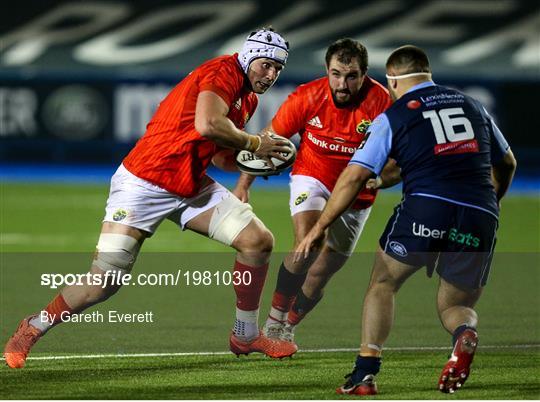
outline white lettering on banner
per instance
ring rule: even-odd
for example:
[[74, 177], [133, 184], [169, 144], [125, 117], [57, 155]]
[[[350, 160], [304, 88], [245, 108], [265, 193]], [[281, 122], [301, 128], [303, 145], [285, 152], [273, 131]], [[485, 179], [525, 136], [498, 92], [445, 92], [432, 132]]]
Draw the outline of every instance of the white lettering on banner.
[[[67, 4], [61, 5], [9, 33], [0, 37], [3, 49], [13, 46], [3, 54], [1, 60], [4, 65], [23, 65], [33, 62], [45, 52], [49, 47], [59, 44], [72, 43], [92, 35], [103, 29], [116, 23], [130, 14], [130, 7], [125, 4], [84, 1], [73, 4]], [[81, 20], [76, 24], [65, 24], [68, 20]]]
[[[128, 63], [147, 62], [162, 59], [192, 49], [201, 44], [214, 39], [228, 29], [235, 27], [242, 21], [254, 13], [256, 9], [255, 3], [247, 1], [217, 2], [194, 2], [162, 9], [136, 20], [124, 27], [98, 36], [76, 47], [74, 51], [74, 56], [77, 60], [96, 65], [119, 65]], [[173, 26], [178, 28], [197, 19], [204, 19], [204, 21], [179, 34], [147, 44], [137, 45], [129, 45], [125, 44], [151, 33]]]
[[[115, 139], [124, 142], [128, 142], [136, 140], [142, 136], [146, 130], [146, 126], [151, 119], [160, 101], [164, 99], [172, 87], [167, 85], [126, 84], [116, 87], [114, 95], [114, 133]], [[259, 131], [267, 125], [278, 109], [281, 104], [292, 91], [296, 87], [288, 85], [272, 88], [271, 92], [264, 94], [255, 114], [246, 127], [247, 132], [255, 133]]]
[[10, 88], [2, 87], [0, 90], [0, 137], [19, 136], [24, 136], [31, 137], [36, 136], [37, 132], [36, 112], [38, 103], [37, 96], [30, 88]]
[[[388, 19], [386, 24], [379, 24], [371, 31], [363, 33], [359, 38], [369, 49], [370, 62], [371, 66], [383, 68], [389, 55], [393, 49], [383, 46], [396, 41], [400, 42], [421, 43], [429, 42], [441, 44], [459, 41], [468, 33], [466, 24], [449, 23], [441, 23], [440, 21], [451, 16], [476, 17], [484, 16], [488, 18], [495, 18], [507, 14], [516, 8], [516, 2], [512, 0], [500, 0], [496, 2], [489, 2], [473, 0], [445, 0], [443, 1], [435, 1], [426, 3], [422, 6], [403, 13], [401, 17]], [[320, 50], [315, 57], [319, 59], [324, 51]]]
[[540, 19], [540, 12], [536, 12], [526, 18], [507, 27], [488, 34], [480, 38], [476, 38], [467, 42], [459, 44], [442, 53], [442, 59], [451, 65], [463, 65], [473, 63], [497, 53], [506, 47], [512, 47], [518, 49], [515, 44], [520, 41], [524, 44], [512, 57], [513, 64], [520, 67], [532, 67], [540, 65], [540, 37], [539, 33]]
[[[347, 10], [340, 14], [330, 16], [324, 19], [320, 22], [315, 22], [310, 24], [302, 23], [296, 25], [302, 28], [285, 33], [286, 37], [295, 48], [322, 40], [326, 42], [327, 38], [350, 29], [358, 30], [362, 25], [367, 26], [371, 25], [378, 20], [384, 21], [384, 18], [402, 9], [404, 6], [401, 2], [394, 0], [388, 0], [374, 2], [351, 9]], [[314, 61], [320, 64], [323, 62], [326, 50], [325, 48], [321, 55], [318, 51]], [[362, 34], [359, 39], [364, 43]]]
[[117, 140], [124, 142], [136, 140], [142, 136], [146, 130], [146, 126], [151, 119], [160, 101], [165, 98], [171, 87], [166, 85], [152, 85], [138, 84], [136, 85], [122, 85], [116, 88], [114, 96], [114, 135]]
[[[268, 26], [272, 25], [276, 30], [284, 34], [288, 39], [288, 30], [298, 26], [302, 21], [306, 21], [307, 19], [321, 10], [321, 5], [312, 0], [306, 0], [299, 2], [293, 2], [290, 8], [283, 11], [283, 13], [276, 15], [272, 15], [266, 22], [252, 26], [251, 31], [255, 31], [264, 26]], [[229, 39], [217, 50], [216, 55], [227, 54], [232, 54], [241, 49], [246, 38], [246, 34], [242, 33]], [[323, 32], [327, 35], [327, 30]]]

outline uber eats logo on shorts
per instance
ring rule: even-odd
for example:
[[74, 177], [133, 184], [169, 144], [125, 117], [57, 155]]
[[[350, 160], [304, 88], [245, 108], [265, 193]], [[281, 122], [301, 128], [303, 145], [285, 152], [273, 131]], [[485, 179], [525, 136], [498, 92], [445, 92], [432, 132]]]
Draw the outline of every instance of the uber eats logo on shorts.
[[461, 244], [465, 244], [476, 248], [479, 247], [480, 241], [479, 237], [475, 237], [470, 233], [465, 234], [458, 232], [458, 230], [454, 228], [452, 228], [449, 232], [448, 239], [451, 241]]
[[309, 194], [309, 192], [304, 192], [297, 196], [297, 197], [294, 202], [295, 206], [297, 206], [303, 202], [308, 198]]
[[[456, 228], [452, 228], [448, 233], [448, 240], [456, 243], [463, 244], [477, 248], [479, 247], [480, 241], [479, 237], [474, 237], [471, 232], [466, 234], [459, 232]], [[436, 229], [432, 229], [423, 224], [418, 224], [415, 222], [413, 222], [412, 231], [415, 236], [437, 239], [444, 239], [446, 234], [445, 230]]]

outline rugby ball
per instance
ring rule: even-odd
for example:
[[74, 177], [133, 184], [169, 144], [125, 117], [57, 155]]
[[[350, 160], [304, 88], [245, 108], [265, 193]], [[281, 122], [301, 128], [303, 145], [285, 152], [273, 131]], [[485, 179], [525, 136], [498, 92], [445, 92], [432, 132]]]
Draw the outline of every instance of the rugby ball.
[[245, 173], [256, 176], [265, 176], [278, 175], [292, 165], [296, 157], [296, 149], [293, 143], [288, 139], [274, 134], [270, 134], [273, 138], [286, 141], [291, 149], [291, 152], [282, 152], [281, 155], [286, 158], [286, 162], [275, 158], [271, 158], [272, 163], [276, 166], [276, 170], [272, 170], [269, 164], [264, 160], [258, 157], [254, 154], [246, 150], [240, 151], [236, 158], [236, 164], [239, 170]]

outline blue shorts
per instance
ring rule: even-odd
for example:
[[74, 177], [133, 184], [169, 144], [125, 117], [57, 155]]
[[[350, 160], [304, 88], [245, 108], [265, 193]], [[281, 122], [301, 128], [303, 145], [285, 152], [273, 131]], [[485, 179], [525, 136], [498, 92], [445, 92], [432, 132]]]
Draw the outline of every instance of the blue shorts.
[[437, 199], [420, 196], [406, 196], [395, 209], [379, 241], [382, 249], [391, 257], [405, 264], [418, 267], [427, 266], [429, 277], [435, 269], [441, 277], [460, 288], [476, 289], [483, 287], [487, 281], [496, 240], [496, 231], [498, 227], [498, 220], [494, 215], [474, 208], [460, 205]]

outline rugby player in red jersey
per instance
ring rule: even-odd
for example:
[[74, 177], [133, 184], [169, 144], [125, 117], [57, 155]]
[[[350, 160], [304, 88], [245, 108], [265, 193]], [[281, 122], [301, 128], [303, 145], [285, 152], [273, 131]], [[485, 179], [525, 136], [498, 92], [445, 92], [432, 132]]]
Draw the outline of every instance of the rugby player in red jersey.
[[[320, 78], [298, 87], [282, 105], [266, 130], [288, 138], [298, 132], [301, 137], [301, 145], [291, 173], [290, 208], [294, 227], [295, 247], [299, 244], [319, 217], [341, 172], [345, 169], [352, 155], [365, 139], [365, 134], [372, 120], [390, 106], [391, 102], [388, 92], [382, 85], [366, 75], [368, 67], [368, 56], [366, 48], [357, 41], [347, 38], [338, 40], [327, 48], [326, 57], [327, 76]], [[288, 254], [281, 265], [269, 315], [263, 330], [268, 337], [293, 341], [295, 327], [310, 310], [321, 300], [324, 287], [333, 274], [341, 268], [353, 251], [367, 219], [377, 191], [373, 189], [364, 189], [353, 204], [330, 228], [326, 237], [310, 260], [293, 263], [293, 253]], [[240, 191], [248, 187], [252, 179], [243, 174], [237, 186]], [[395, 174], [395, 170], [388, 168], [386, 172]], [[393, 181], [388, 178], [384, 181], [389, 184]]]
[[[215, 155], [224, 149], [248, 150], [263, 158], [283, 158], [277, 152], [290, 151], [285, 142], [273, 139], [269, 135], [253, 136], [242, 130], [257, 107], [257, 94], [263, 94], [274, 84], [286, 62], [288, 55], [288, 43], [270, 28], [254, 32], [247, 38], [240, 53], [218, 57], [206, 62], [194, 70], [174, 88], [160, 104], [144, 135], [125, 159], [112, 178], [111, 187], [102, 228], [90, 274], [101, 275], [113, 272], [118, 276], [131, 271], [144, 240], [153, 234], [162, 221], [167, 218], [174, 222], [183, 230], [188, 229], [237, 249], [234, 271], [241, 275], [246, 271], [251, 274], [251, 281], [234, 286], [236, 294], [236, 319], [230, 339], [230, 350], [237, 355], [258, 352], [277, 358], [293, 355], [296, 351], [296, 345], [285, 341], [270, 339], [260, 334], [257, 321], [260, 297], [265, 280], [273, 244], [273, 235], [254, 214], [250, 205], [242, 202], [224, 187], [206, 175], [206, 170]], [[119, 285], [96, 286], [88, 282], [81, 286], [67, 286], [43, 309], [49, 319], [43, 320], [42, 314], [32, 315], [24, 319], [6, 345], [3, 355], [11, 368], [23, 367], [30, 349], [41, 336], [68, 315], [79, 312], [110, 297], [119, 289]]]

